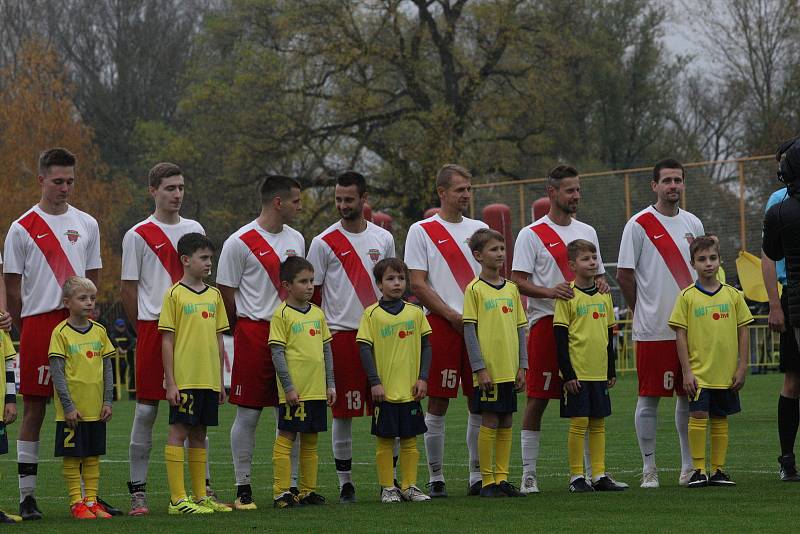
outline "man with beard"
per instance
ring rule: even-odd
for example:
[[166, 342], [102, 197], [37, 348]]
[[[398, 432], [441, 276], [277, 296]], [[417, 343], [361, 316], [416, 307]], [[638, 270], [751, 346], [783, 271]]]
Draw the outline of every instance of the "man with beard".
[[355, 489], [352, 478], [352, 418], [371, 413], [368, 378], [362, 367], [356, 335], [364, 309], [378, 301], [380, 293], [373, 280], [372, 268], [380, 259], [395, 257], [394, 238], [389, 232], [366, 220], [362, 213], [367, 200], [366, 179], [355, 171], [347, 171], [338, 176], [335, 188], [335, 204], [341, 218], [312, 240], [307, 258], [314, 268], [315, 301], [320, 302], [333, 337], [331, 344], [335, 369], [336, 401], [332, 408], [333, 420], [331, 436], [336, 469], [340, 487], [340, 503], [355, 503]]
[[[608, 293], [597, 234], [594, 228], [573, 218], [577, 211], [581, 196], [579, 172], [572, 166], [559, 165], [549, 171], [546, 184], [550, 205], [549, 213], [520, 230], [515, 245], [511, 278], [519, 287], [520, 293], [528, 297], [528, 317], [531, 330], [528, 339], [527, 403], [524, 414], [521, 438], [523, 473], [520, 491], [525, 494], [539, 492], [536, 473], [542, 417], [550, 399], [559, 399], [562, 391], [553, 326], [555, 299], [571, 300], [574, 295], [570, 283], [575, 277], [568, 264], [567, 245], [577, 239], [584, 239], [594, 244], [597, 250], [598, 271], [595, 280], [598, 291]], [[593, 473], [598, 478], [605, 473]]]
[[703, 225], [697, 217], [678, 207], [686, 184], [683, 166], [673, 158], [658, 161], [654, 167], [651, 186], [657, 197], [657, 202], [633, 216], [625, 225], [620, 246], [617, 275], [623, 294], [633, 315], [633, 339], [636, 343], [636, 363], [639, 386], [639, 394], [635, 415], [635, 426], [643, 461], [642, 488], [658, 488], [659, 482], [655, 459], [658, 402], [661, 397], [670, 397], [676, 392], [675, 422], [680, 441], [682, 465], [679, 483], [687, 486], [694, 470], [688, 439], [689, 403], [682, 384], [682, 373], [677, 351], [676, 334], [667, 324], [679, 292], [693, 283], [698, 273], [691, 267], [689, 249], [694, 238], [704, 234]]

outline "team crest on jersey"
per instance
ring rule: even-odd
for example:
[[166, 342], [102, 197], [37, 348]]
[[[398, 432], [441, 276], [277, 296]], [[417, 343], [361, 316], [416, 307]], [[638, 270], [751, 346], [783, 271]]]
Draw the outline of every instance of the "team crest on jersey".
[[286, 249], [285, 252], [286, 257], [297, 256], [297, 252], [293, 249]]
[[726, 319], [730, 317], [730, 304], [718, 304], [720, 305], [706, 306], [702, 306], [694, 309], [695, 317], [703, 317], [709, 315], [715, 321], [722, 319]]
[[70, 243], [75, 244], [78, 240], [80, 237], [80, 233], [76, 230], [67, 230], [65, 234], [68, 239]]
[[369, 249], [368, 254], [369, 258], [371, 259], [373, 263], [376, 263], [380, 258], [380, 252], [378, 249], [372, 248], [373, 249]]
[[695, 237], [691, 232], [687, 232], [684, 236], [688, 244], [692, 245], [691, 244], [695, 238]]

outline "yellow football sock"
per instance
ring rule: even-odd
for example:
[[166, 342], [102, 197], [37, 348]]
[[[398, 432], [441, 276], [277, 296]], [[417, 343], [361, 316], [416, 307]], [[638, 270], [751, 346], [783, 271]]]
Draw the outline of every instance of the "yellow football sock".
[[481, 425], [479, 430], [478, 441], [479, 462], [482, 480], [482, 487], [486, 487], [495, 483], [495, 476], [493, 460], [493, 454], [497, 437], [497, 429], [489, 428]]
[[291, 483], [291, 453], [293, 446], [293, 441], [279, 434], [276, 438], [273, 449], [273, 472], [274, 476], [273, 489], [274, 498], [278, 498], [283, 494], [289, 491]]
[[729, 427], [727, 418], [712, 418], [710, 424], [711, 446], [711, 468], [713, 474], [718, 470], [723, 470], [725, 465], [729, 439]]
[[90, 456], [82, 459], [82, 468], [81, 472], [84, 483], [85, 496], [87, 501], [96, 502], [98, 490], [100, 474], [100, 460], [99, 456]]
[[193, 496], [196, 502], [206, 497], [206, 466], [207, 452], [205, 448], [188, 448], [188, 464]]
[[376, 454], [376, 465], [379, 485], [383, 488], [388, 488], [393, 486], [393, 456], [394, 438], [389, 438], [377, 437]]
[[400, 451], [401, 489], [405, 491], [411, 486], [417, 484], [417, 469], [420, 455], [417, 446], [417, 437], [409, 437], [400, 439]]
[[589, 418], [588, 422], [589, 442], [588, 444], [593, 477], [599, 478], [605, 475], [606, 468], [605, 463], [605, 423], [604, 418]]
[[494, 472], [495, 483], [499, 483], [508, 480], [512, 442], [512, 430], [509, 426], [508, 428], [497, 428], [496, 433], [495, 467]]
[[589, 417], [570, 417], [570, 425], [568, 433], [568, 460], [571, 477], [584, 477], [584, 442], [589, 423]]
[[184, 450], [183, 446], [166, 445], [164, 453], [171, 503], [174, 504], [187, 497], [184, 484]]
[[299, 457], [299, 469], [300, 473], [299, 482], [300, 495], [304, 495], [317, 489], [318, 459], [318, 450], [317, 446], [318, 438], [318, 433], [303, 433], [298, 437], [301, 439]]
[[706, 473], [706, 432], [708, 419], [702, 418], [695, 418], [690, 416], [688, 424], [688, 433], [689, 445], [693, 462], [694, 469], [700, 469], [702, 473]]
[[82, 500], [81, 483], [81, 472], [80, 470], [81, 458], [64, 456], [63, 459], [63, 467], [62, 471], [65, 479], [70, 500], [70, 506]]

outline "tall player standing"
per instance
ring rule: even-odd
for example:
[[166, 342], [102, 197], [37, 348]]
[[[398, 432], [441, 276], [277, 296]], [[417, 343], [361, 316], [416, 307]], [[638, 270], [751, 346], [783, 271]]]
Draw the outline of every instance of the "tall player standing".
[[352, 418], [363, 416], [369, 400], [370, 386], [361, 362], [356, 336], [364, 309], [377, 302], [380, 294], [371, 274], [374, 266], [379, 260], [395, 256], [394, 240], [390, 232], [364, 219], [363, 210], [368, 195], [365, 176], [353, 171], [347, 171], [337, 177], [335, 189], [335, 205], [342, 218], [313, 239], [308, 252], [308, 260], [314, 267], [314, 282], [316, 293], [321, 295], [321, 306], [333, 335], [331, 346], [333, 355], [337, 396], [333, 406], [332, 445], [340, 490], [340, 503], [355, 503], [355, 489], [352, 478]]
[[[429, 374], [429, 400], [425, 420], [428, 430], [424, 435], [429, 468], [430, 497], [447, 497], [447, 492], [442, 468], [445, 438], [445, 417], [450, 399], [457, 396], [459, 381], [468, 403], [473, 391], [472, 373], [463, 335], [463, 321], [462, 317], [465, 287], [479, 274], [481, 268], [469, 249], [468, 239], [479, 229], [488, 227], [484, 222], [464, 217], [471, 198], [471, 174], [463, 167], [451, 163], [442, 167], [437, 176], [436, 189], [441, 205], [439, 213], [427, 219], [415, 223], [409, 228], [405, 250], [405, 262], [409, 268], [411, 289], [426, 310], [431, 328], [432, 361]], [[480, 495], [481, 477], [477, 444], [482, 415], [469, 413], [466, 441], [469, 453], [469, 495]]]
[[658, 488], [659, 480], [655, 459], [658, 402], [661, 397], [670, 397], [676, 392], [675, 422], [680, 442], [682, 464], [679, 483], [686, 486], [693, 472], [693, 464], [688, 439], [689, 404], [683, 388], [675, 334], [667, 324], [679, 292], [695, 282], [696, 274], [690, 263], [689, 246], [693, 239], [704, 234], [703, 225], [697, 217], [679, 207], [685, 187], [685, 173], [682, 165], [674, 159], [664, 159], [654, 165], [651, 187], [657, 197], [657, 201], [632, 217], [625, 225], [620, 246], [617, 277], [624, 296], [633, 315], [633, 339], [636, 343], [636, 363], [639, 386], [639, 393], [635, 415], [635, 426], [643, 462], [642, 488]]
[[69, 316], [61, 301], [61, 286], [71, 276], [85, 276], [97, 285], [101, 266], [99, 226], [94, 218], [70, 205], [68, 201], [75, 182], [76, 157], [65, 148], [53, 148], [40, 153], [37, 181], [41, 187], [41, 200], [12, 224], [7, 235], [4, 248], [4, 273], [9, 311], [21, 333], [20, 346], [20, 392], [23, 396], [24, 410], [17, 443], [20, 500], [20, 514], [25, 520], [40, 519], [42, 515], [35, 500], [39, 453], [39, 437], [48, 399], [52, 394], [48, 360], [49, 334], [57, 324]]
[[[280, 264], [289, 256], [304, 256], [306, 242], [301, 234], [289, 226], [301, 208], [301, 187], [293, 178], [275, 175], [267, 177], [260, 186], [261, 211], [258, 217], [238, 230], [225, 241], [219, 260], [217, 281], [234, 334], [234, 360], [231, 379], [230, 402], [238, 407], [230, 435], [237, 493], [234, 508], [238, 510], [253, 510], [257, 508], [253, 499], [251, 483], [251, 467], [255, 444], [256, 429], [263, 407], [273, 407], [278, 418], [278, 396], [276, 375], [268, 342], [272, 315], [286, 295], [280, 281]], [[293, 480], [296, 480], [298, 439], [292, 452]]]
[[549, 171], [546, 186], [550, 207], [549, 213], [520, 230], [515, 244], [511, 278], [517, 284], [522, 294], [528, 297], [528, 312], [530, 327], [528, 342], [527, 401], [521, 433], [523, 472], [520, 491], [525, 494], [539, 492], [536, 471], [539, 449], [542, 417], [550, 399], [560, 399], [563, 390], [559, 372], [553, 324], [556, 298], [568, 300], [574, 296], [570, 283], [576, 277], [569, 267], [566, 245], [577, 239], [584, 239], [594, 244], [597, 249], [598, 272], [594, 282], [601, 293], [609, 292], [595, 228], [574, 219], [581, 199], [580, 178], [577, 170], [573, 166], [559, 165]]
[[185, 234], [195, 232], [204, 233], [202, 226], [196, 221], [184, 218], [179, 215], [185, 193], [185, 182], [180, 166], [163, 161], [151, 168], [148, 174], [148, 190], [154, 201], [155, 209], [152, 215], [132, 227], [124, 235], [122, 249], [121, 298], [126, 315], [132, 321], [135, 317], [138, 342], [135, 353], [136, 391], [136, 405], [129, 446], [129, 465], [130, 477], [128, 485], [131, 496], [130, 516], [139, 516], [149, 514], [146, 496], [146, 485], [152, 441], [153, 427], [157, 416], [159, 401], [165, 400], [164, 375], [162, 356], [162, 336], [157, 327], [164, 295], [169, 288], [183, 277], [183, 268], [176, 249], [178, 240]]

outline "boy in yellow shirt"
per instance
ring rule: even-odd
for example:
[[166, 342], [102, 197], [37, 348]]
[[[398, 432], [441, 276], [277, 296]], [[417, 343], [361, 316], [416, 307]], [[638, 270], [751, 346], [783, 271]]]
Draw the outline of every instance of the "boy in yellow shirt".
[[[0, 329], [0, 361], [4, 362], [5, 380], [0, 382], [0, 455], [8, 453], [8, 439], [6, 427], [16, 421], [17, 416], [16, 401], [16, 387], [13, 363], [16, 356], [16, 352], [8, 332]], [[21, 517], [0, 510], [0, 523], [14, 523], [23, 521]]]
[[[219, 290], [206, 284], [203, 279], [210, 272], [215, 248], [207, 237], [199, 233], [187, 233], [178, 240], [177, 249], [184, 271], [182, 279], [171, 287], [164, 296], [158, 327], [162, 334], [162, 353], [167, 399], [170, 405], [168, 439], [165, 448], [165, 460], [170, 494], [169, 515], [230, 512], [231, 508], [215, 500], [206, 493], [206, 465], [207, 451], [205, 447], [208, 426], [218, 426], [218, 406], [225, 403], [226, 398], [222, 370], [223, 348], [222, 333], [229, 328], [225, 307]], [[184, 442], [188, 437], [188, 460], [193, 499], [187, 496], [184, 483]]]
[[[731, 486], [736, 485], [723, 470], [729, 441], [727, 416], [741, 412], [738, 392], [744, 386], [749, 352], [749, 333], [747, 325], [754, 320], [741, 293], [736, 289], [719, 281], [718, 276], [720, 261], [718, 239], [704, 235], [695, 239], [690, 246], [691, 263], [698, 274], [697, 282], [683, 290], [677, 299], [668, 324], [676, 331], [678, 355], [681, 363], [684, 387], [689, 399], [690, 416], [689, 423], [689, 442], [695, 470], [688, 484], [689, 488], [711, 486]], [[710, 415], [711, 422], [711, 477], [706, 472], [706, 431]]]
[[[314, 270], [312, 265], [302, 257], [293, 256], [286, 259], [280, 266], [281, 285], [287, 290], [287, 299], [279, 305], [272, 318], [269, 339], [273, 363], [281, 385], [278, 389], [279, 397], [278, 430], [273, 450], [274, 493], [274, 507], [281, 508], [301, 505], [323, 505], [326, 498], [316, 493], [318, 462], [317, 444], [319, 432], [327, 431], [326, 400], [328, 408], [335, 403], [336, 393], [334, 386], [333, 362], [330, 344], [332, 337], [321, 309], [310, 302], [314, 289]], [[299, 495], [295, 496], [290, 490], [291, 480], [291, 453], [295, 439], [300, 439], [299, 466]]]
[[[589, 240], [577, 239], [567, 245], [569, 268], [576, 274], [571, 286], [575, 295], [569, 300], [557, 299], [553, 322], [559, 368], [564, 387], [560, 401], [560, 416], [571, 420], [568, 436], [568, 454], [570, 473], [569, 492], [620, 491], [626, 489], [606, 475], [605, 460], [605, 418], [611, 415], [611, 403], [608, 390], [615, 385], [615, 355], [612, 344], [615, 321], [611, 296], [599, 292], [595, 284], [598, 266], [597, 249]], [[587, 431], [591, 468], [594, 478], [587, 482], [584, 473], [584, 444]]]
[[[387, 503], [406, 501], [419, 502], [431, 499], [416, 486], [418, 460], [417, 436], [427, 431], [420, 400], [426, 396], [428, 374], [431, 358], [430, 338], [431, 328], [421, 307], [403, 301], [407, 280], [407, 268], [404, 262], [396, 258], [386, 258], [376, 263], [373, 272], [376, 283], [382, 294], [380, 301], [366, 308], [363, 313], [357, 335], [362, 365], [371, 387], [371, 397], [375, 407], [372, 420], [372, 433], [377, 439], [376, 462], [382, 502]], [[396, 437], [400, 439], [400, 488], [395, 487], [393, 480], [393, 449]]]
[[[69, 311], [69, 317], [57, 325], [50, 336], [49, 355], [50, 374], [55, 393], [56, 419], [55, 456], [63, 458], [63, 473], [69, 491], [71, 516], [77, 519], [111, 518], [110, 514], [96, 501], [100, 472], [100, 456], [106, 453], [106, 423], [112, 417], [113, 373], [110, 357], [116, 350], [111, 343], [104, 327], [90, 319], [90, 314], [94, 310], [97, 290], [93, 282], [86, 278], [72, 276], [63, 285], [63, 304]], [[85, 499], [81, 489], [81, 477], [85, 487]]]
[[525, 497], [518, 489], [508, 482], [513, 416], [517, 409], [517, 393], [524, 388], [528, 360], [525, 339], [526, 316], [516, 284], [502, 277], [500, 271], [505, 260], [505, 245], [503, 235], [491, 229], [480, 229], [469, 238], [469, 245], [474, 257], [483, 266], [479, 277], [468, 284], [465, 293], [463, 317], [465, 342], [474, 376], [474, 383], [478, 385], [470, 401], [470, 413], [481, 414], [481, 424], [478, 439], [479, 460], [482, 479], [480, 497]]

